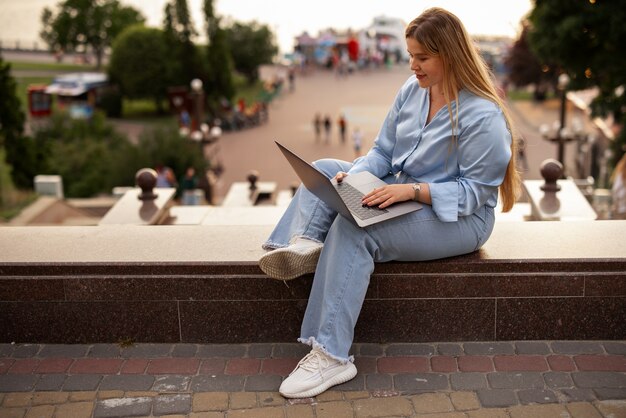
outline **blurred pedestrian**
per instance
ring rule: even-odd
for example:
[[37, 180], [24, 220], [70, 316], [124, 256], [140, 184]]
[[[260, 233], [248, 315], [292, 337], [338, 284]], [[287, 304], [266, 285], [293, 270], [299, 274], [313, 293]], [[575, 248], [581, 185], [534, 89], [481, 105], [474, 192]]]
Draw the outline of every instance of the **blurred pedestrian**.
[[353, 144], [353, 148], [355, 153], [355, 158], [357, 158], [361, 156], [361, 152], [363, 137], [363, 135], [360, 130], [359, 127], [356, 127], [352, 135]]
[[178, 190], [178, 195], [181, 200], [181, 205], [196, 205], [200, 204], [199, 199], [196, 194], [196, 190], [198, 187], [198, 178], [194, 167], [188, 167], [186, 170], [184, 175], [180, 178]]
[[316, 142], [319, 142], [321, 136], [322, 124], [323, 123], [321, 115], [317, 112], [316, 114], [313, 121], [314, 130], [315, 134], [315, 138]]
[[527, 172], [529, 168], [528, 163], [526, 156], [525, 149], [526, 145], [525, 144], [525, 140], [520, 136], [518, 139], [518, 160], [522, 170]]
[[205, 202], [209, 205], [213, 205], [213, 194], [214, 186], [217, 181], [217, 177], [220, 170], [219, 164], [215, 171], [211, 170], [206, 171], [202, 171], [198, 178], [198, 183], [197, 187], [204, 192], [204, 196]]
[[179, 125], [182, 130], [187, 133], [190, 131], [191, 125], [191, 118], [189, 113], [186, 109], [182, 109], [180, 113], [180, 118]]
[[331, 134], [332, 128], [332, 122], [330, 116], [327, 114], [324, 119], [324, 123], [325, 137], [326, 143], [330, 143]]
[[340, 139], [342, 143], [345, 143], [346, 137], [347, 122], [343, 114], [340, 114], [339, 118], [337, 122], [339, 129]]
[[294, 92], [295, 90], [295, 68], [293, 65], [289, 67], [288, 74], [289, 90], [290, 92]]
[[158, 164], [155, 169], [157, 173], [157, 179], [155, 187], [160, 188], [169, 188], [176, 187], [177, 183], [175, 175], [173, 171], [170, 167], [165, 166], [162, 164]]

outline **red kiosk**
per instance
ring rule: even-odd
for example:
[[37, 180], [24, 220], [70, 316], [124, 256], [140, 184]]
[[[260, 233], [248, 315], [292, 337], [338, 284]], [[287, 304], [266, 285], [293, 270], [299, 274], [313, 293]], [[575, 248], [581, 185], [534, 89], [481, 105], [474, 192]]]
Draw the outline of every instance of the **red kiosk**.
[[47, 87], [46, 85], [30, 85], [27, 90], [28, 98], [28, 105], [30, 116], [35, 117], [45, 117], [51, 115], [52, 103], [52, 96], [45, 91]]

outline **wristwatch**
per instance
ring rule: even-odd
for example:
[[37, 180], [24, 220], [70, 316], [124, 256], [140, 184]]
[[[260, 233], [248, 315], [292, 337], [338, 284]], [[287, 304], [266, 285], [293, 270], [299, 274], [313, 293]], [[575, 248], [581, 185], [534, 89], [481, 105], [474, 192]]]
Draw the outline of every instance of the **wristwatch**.
[[418, 183], [414, 183], [410, 186], [412, 186], [414, 193], [413, 201], [418, 201], [420, 192], [421, 190], [421, 185]]

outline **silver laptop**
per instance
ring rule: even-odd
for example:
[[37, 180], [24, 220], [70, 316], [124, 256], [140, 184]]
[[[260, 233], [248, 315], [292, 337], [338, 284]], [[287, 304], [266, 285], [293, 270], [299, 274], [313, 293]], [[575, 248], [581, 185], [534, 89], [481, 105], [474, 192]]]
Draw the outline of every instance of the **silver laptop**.
[[400, 202], [383, 209], [376, 207], [362, 206], [361, 197], [377, 187], [386, 186], [385, 182], [368, 172], [362, 172], [350, 175], [344, 178], [342, 182], [338, 183], [333, 179], [329, 179], [313, 166], [279, 143], [275, 141], [278, 146], [306, 188], [337, 212], [361, 227], [367, 226], [418, 210], [423, 207], [420, 203], [413, 201]]

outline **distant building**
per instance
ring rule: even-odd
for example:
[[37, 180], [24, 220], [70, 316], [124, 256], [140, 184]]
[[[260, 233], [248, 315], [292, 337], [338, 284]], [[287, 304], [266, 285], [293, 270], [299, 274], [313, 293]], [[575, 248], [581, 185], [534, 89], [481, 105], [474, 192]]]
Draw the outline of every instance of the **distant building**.
[[382, 61], [385, 56], [393, 62], [408, 61], [404, 36], [405, 23], [402, 19], [380, 16], [375, 18], [368, 27], [357, 30], [340, 31], [330, 28], [319, 32], [318, 36], [314, 37], [305, 32], [295, 38], [295, 51], [299, 57], [303, 57], [308, 62], [323, 66], [331, 66], [331, 60], [334, 54], [341, 55], [344, 51], [349, 57], [350, 61], [363, 63], [363, 60], [375, 60]]
[[[316, 37], [305, 31], [294, 39], [296, 56], [303, 58], [309, 63], [315, 63], [322, 66], [329, 66], [334, 53], [348, 52], [351, 61], [356, 61], [356, 54], [359, 61], [382, 62], [408, 62], [409, 58], [406, 48], [405, 31], [407, 23], [401, 19], [384, 16], [379, 16], [374, 18], [371, 24], [363, 29], [340, 31], [330, 28], [320, 31]], [[503, 36], [473, 36], [483, 58], [496, 74], [506, 73], [503, 63], [503, 59], [513, 42], [511, 38]], [[359, 51], [353, 50], [355, 46]]]
[[[57, 102], [57, 106], [61, 108], [67, 108], [71, 116], [78, 119], [91, 117], [95, 108], [99, 103], [102, 94], [109, 84], [106, 74], [102, 73], [88, 72], [80, 72], [61, 75], [55, 78], [52, 83], [44, 88], [33, 88], [29, 102], [31, 107], [30, 111], [32, 116], [47, 116], [49, 112], [52, 100], [43, 100], [42, 93], [44, 93], [51, 98], [56, 96]], [[47, 111], [42, 109], [47, 106]]]
[[360, 41], [364, 48], [370, 49], [374, 48], [379, 51], [390, 54], [394, 57], [396, 61], [407, 61], [409, 57], [406, 50], [405, 35], [406, 23], [402, 19], [383, 16], [379, 16], [374, 18], [371, 24], [363, 30], [363, 35]]

